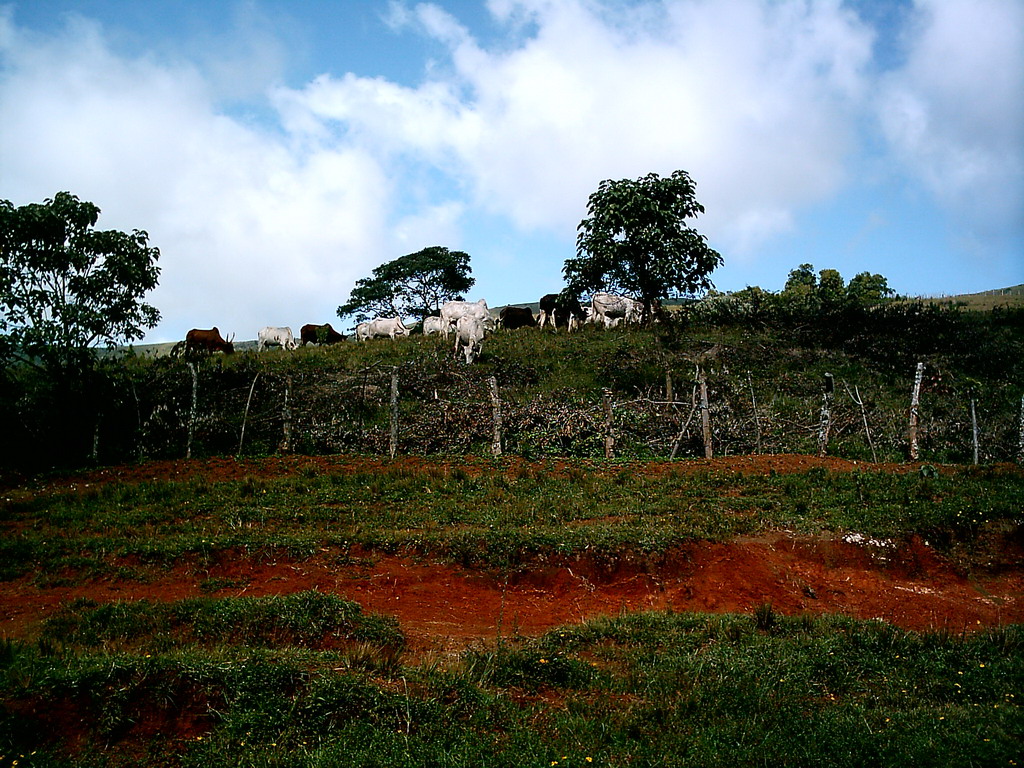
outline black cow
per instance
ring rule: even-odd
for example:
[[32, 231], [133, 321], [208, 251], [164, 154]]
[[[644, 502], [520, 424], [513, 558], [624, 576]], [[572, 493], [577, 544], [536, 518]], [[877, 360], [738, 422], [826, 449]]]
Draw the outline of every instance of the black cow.
[[577, 298], [567, 299], [561, 294], [547, 294], [541, 298], [539, 303], [540, 313], [539, 327], [543, 328], [548, 322], [556, 329], [560, 326], [565, 326], [570, 332], [583, 324], [586, 315]]
[[531, 310], [527, 307], [506, 306], [499, 312], [499, 320], [501, 327], [508, 330], [512, 330], [524, 327], [534, 327], [538, 324]]

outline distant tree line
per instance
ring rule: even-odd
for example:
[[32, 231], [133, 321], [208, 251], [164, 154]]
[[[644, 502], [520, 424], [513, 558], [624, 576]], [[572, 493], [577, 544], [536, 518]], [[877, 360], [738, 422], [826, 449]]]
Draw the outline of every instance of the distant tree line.
[[782, 291], [774, 292], [753, 286], [731, 293], [710, 292], [704, 299], [688, 305], [677, 321], [684, 326], [730, 326], [778, 334], [794, 346], [840, 349], [894, 371], [903, 371], [921, 359], [932, 358], [948, 361], [951, 366], [977, 378], [995, 378], [1024, 385], [1019, 361], [1024, 358], [1024, 310], [999, 309], [983, 312], [966, 311], [949, 305], [896, 296], [883, 275], [861, 272], [847, 282], [836, 269], [823, 269], [816, 273], [811, 264], [802, 264], [792, 270]]

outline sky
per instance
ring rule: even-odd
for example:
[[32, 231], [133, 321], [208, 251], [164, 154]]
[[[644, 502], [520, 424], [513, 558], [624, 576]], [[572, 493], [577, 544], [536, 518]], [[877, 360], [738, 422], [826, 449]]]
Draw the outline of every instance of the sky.
[[191, 328], [215, 326], [242, 341], [264, 326], [332, 322], [356, 282], [384, 262], [435, 244], [469, 253], [476, 284], [466, 298], [496, 305], [531, 302], [563, 287], [563, 262], [575, 254], [577, 228], [600, 181], [688, 171], [706, 213], [691, 222], [725, 261], [711, 278], [719, 291], [782, 288], [790, 271], [804, 262], [851, 277], [863, 271], [883, 274], [899, 294], [932, 297], [1024, 284], [1024, 0], [441, 0], [431, 3], [360, 0], [0, 0], [0, 198], [22, 206], [68, 191], [101, 207], [98, 229], [145, 230], [160, 253], [160, 286], [146, 297], [163, 315], [145, 342], [177, 341]]

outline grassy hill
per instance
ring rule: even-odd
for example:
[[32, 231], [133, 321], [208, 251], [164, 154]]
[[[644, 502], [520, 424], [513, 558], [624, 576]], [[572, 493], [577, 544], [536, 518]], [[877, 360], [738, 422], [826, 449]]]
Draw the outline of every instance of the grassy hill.
[[[464, 366], [443, 339], [425, 336], [186, 360], [137, 354], [103, 359], [94, 376], [61, 383], [15, 369], [0, 381], [1, 467], [135, 463], [7, 485], [0, 503], [0, 582], [5, 582], [5, 637], [0, 642], [0, 763], [25, 765], [338, 766], [737, 765], [1015, 765], [1024, 730], [1018, 701], [1024, 678], [1024, 633], [1019, 623], [1021, 471], [1003, 466], [935, 468], [930, 462], [970, 462], [973, 415], [984, 464], [1016, 458], [1024, 382], [1024, 311], [966, 312], [940, 304], [895, 304], [832, 316], [746, 312], [741, 320], [698, 321], [682, 313], [654, 328], [587, 329], [575, 335], [530, 329], [488, 336], [479, 364]], [[854, 462], [792, 456], [669, 464], [704, 454], [701, 417], [706, 412], [715, 454], [816, 453], [827, 405], [828, 453]], [[910, 393], [917, 363], [925, 364], [918, 411], [921, 463], [899, 467], [860, 462], [905, 459]], [[543, 601], [563, 608], [573, 621], [541, 634], [522, 621], [523, 611]], [[467, 636], [454, 616], [476, 616], [496, 613], [487, 635]], [[580, 597], [618, 588], [599, 615], [583, 615]], [[830, 614], [824, 604], [838, 595], [870, 621]], [[934, 632], [910, 631], [888, 622], [915, 614]], [[950, 603], [958, 585], [970, 610], [952, 622]], [[866, 597], [868, 583], [887, 595], [891, 614]], [[490, 459], [496, 427], [504, 454], [536, 460]], [[392, 413], [396, 418], [398, 460], [388, 459]], [[345, 453], [327, 460], [273, 453]], [[706, 411], [697, 404], [702, 383], [709, 393]], [[221, 460], [232, 453], [270, 458]]]
[[939, 303], [976, 311], [988, 311], [997, 307], [1010, 308], [1019, 308], [1024, 307], [1024, 284], [1016, 286], [970, 294], [962, 294], [950, 296], [927, 297], [928, 301]]
[[[820, 431], [827, 426], [827, 453], [847, 459], [888, 461], [906, 459], [909, 401], [917, 364], [924, 363], [918, 436], [922, 459], [939, 462], [967, 462], [973, 458], [973, 419], [977, 421], [979, 461], [1014, 461], [1019, 451], [1018, 427], [1024, 383], [1024, 312], [968, 312], [938, 304], [893, 304], [834, 315], [747, 314], [709, 320], [685, 311], [652, 328], [586, 329], [574, 335], [530, 328], [488, 336], [480, 362], [469, 367], [453, 359], [449, 341], [423, 336], [258, 353], [239, 344], [239, 354], [201, 359], [193, 372], [183, 359], [136, 354], [106, 361], [96, 382], [83, 382], [77, 395], [25, 373], [3, 392], [8, 463], [60, 463], [62, 453], [96, 461], [234, 454], [390, 452], [392, 373], [399, 378], [397, 452], [408, 454], [490, 454], [494, 438], [491, 377], [499, 390], [502, 451], [527, 457], [558, 456], [604, 458], [609, 436], [615, 458], [681, 458], [705, 455], [699, 378], [706, 380], [711, 448], [715, 455], [820, 452]], [[822, 420], [827, 374], [831, 374], [827, 425]]]
[[[1024, 307], [1024, 284], [1012, 287], [992, 290], [979, 293], [932, 297], [908, 298], [904, 301], [924, 301], [971, 310], [986, 311], [998, 307], [1017, 308]], [[129, 353], [144, 357], [158, 357], [168, 355], [176, 342], [141, 344], [115, 348], [114, 353], [118, 355]], [[536, 316], [539, 311], [538, 301], [527, 302], [513, 303], [492, 308], [492, 315], [496, 316], [505, 306], [528, 307]], [[255, 349], [256, 340], [235, 341], [236, 349], [241, 352]], [[679, 305], [668, 304], [668, 309], [678, 309]], [[100, 349], [99, 354], [111, 354], [106, 349]]]

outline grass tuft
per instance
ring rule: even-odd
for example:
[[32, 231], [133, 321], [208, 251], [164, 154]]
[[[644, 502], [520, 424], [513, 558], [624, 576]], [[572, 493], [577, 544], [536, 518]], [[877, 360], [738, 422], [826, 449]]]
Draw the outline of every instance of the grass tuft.
[[85, 599], [75, 600], [45, 622], [42, 637], [75, 646], [144, 649], [159, 644], [161, 649], [199, 645], [239, 645], [255, 647], [296, 646], [310, 648], [335, 648], [361, 644], [401, 651], [405, 641], [394, 620], [387, 617], [363, 614], [358, 604], [314, 590], [291, 595], [262, 598], [195, 598], [173, 603], [158, 603], [144, 600], [133, 603], [99, 603]]

